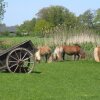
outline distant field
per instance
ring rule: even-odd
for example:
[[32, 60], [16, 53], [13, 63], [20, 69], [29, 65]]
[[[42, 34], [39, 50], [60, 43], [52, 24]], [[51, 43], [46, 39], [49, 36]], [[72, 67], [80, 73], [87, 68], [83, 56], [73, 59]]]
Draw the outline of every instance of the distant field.
[[20, 74], [4, 73], [0, 73], [0, 100], [100, 100], [100, 63], [96, 63], [95, 61], [63, 61], [65, 62], [46, 63], [37, 64], [34, 69], [34, 72], [29, 74]]
[[21, 42], [28, 40], [30, 40], [34, 43], [32, 44], [42, 44], [44, 42], [43, 38], [31, 37], [2, 37], [1, 36], [0, 41], [6, 41], [6, 46], [7, 44], [10, 45], [14, 45]]

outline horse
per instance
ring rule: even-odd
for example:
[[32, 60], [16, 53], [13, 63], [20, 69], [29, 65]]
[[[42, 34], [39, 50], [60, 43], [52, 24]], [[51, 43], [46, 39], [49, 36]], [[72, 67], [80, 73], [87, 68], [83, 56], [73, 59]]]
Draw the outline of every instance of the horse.
[[70, 55], [74, 55], [74, 60], [79, 60], [79, 58], [84, 59], [85, 57], [85, 52], [81, 49], [82, 48], [78, 45], [69, 46], [71, 45], [66, 46], [68, 45], [64, 45], [62, 46], [56, 47], [54, 51], [54, 57], [53, 58], [57, 60], [65, 60], [65, 54]]
[[57, 46], [54, 51], [53, 56], [53, 60], [55, 61], [60, 60], [58, 61], [62, 60], [62, 56], [63, 50], [62, 46]]
[[35, 60], [40, 63], [42, 55], [43, 56], [45, 56], [46, 61], [44, 62], [47, 62], [51, 54], [51, 48], [47, 46], [43, 46], [38, 48], [36, 49], [38, 49], [35, 54]]
[[98, 46], [94, 48], [94, 58], [96, 62], [100, 62], [100, 46], [99, 48]]
[[86, 54], [84, 50], [82, 49], [81, 48], [79, 55], [80, 53], [80, 57], [81, 59], [85, 59], [86, 58]]

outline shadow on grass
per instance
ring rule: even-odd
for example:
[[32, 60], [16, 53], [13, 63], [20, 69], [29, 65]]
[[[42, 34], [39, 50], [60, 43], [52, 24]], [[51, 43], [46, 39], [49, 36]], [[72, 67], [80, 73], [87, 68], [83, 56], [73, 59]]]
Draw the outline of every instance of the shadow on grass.
[[[43, 72], [37, 71], [33, 71], [29, 74], [33, 73], [37, 74], [41, 74]], [[12, 73], [6, 70], [2, 71], [0, 71], [0, 73]], [[25, 74], [25, 72], [21, 72], [21, 74]], [[16, 72], [14, 73], [19, 73], [20, 75], [20, 72]]]
[[34, 71], [31, 73], [41, 74], [43, 72], [38, 71]]

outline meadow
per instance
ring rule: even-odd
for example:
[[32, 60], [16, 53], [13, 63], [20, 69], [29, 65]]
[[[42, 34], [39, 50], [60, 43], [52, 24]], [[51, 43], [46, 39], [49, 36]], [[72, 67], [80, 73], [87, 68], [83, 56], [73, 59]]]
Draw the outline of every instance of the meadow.
[[0, 100], [100, 100], [100, 64], [95, 62], [96, 61], [72, 61], [68, 60], [70, 61], [59, 62], [47, 63], [36, 64], [36, 65], [33, 72], [29, 74], [20, 74], [1, 72], [0, 75]]
[[[0, 72], [0, 100], [100, 100], [100, 85], [99, 87], [100, 81], [100, 64], [95, 62], [93, 56], [93, 50], [95, 46], [95, 45], [100, 43], [99, 39], [100, 37], [99, 36], [89, 35], [85, 35], [85, 37], [81, 35], [74, 35], [76, 36], [71, 35], [71, 38], [66, 37], [60, 35], [58, 36], [56, 35], [52, 37], [47, 37], [43, 38], [39, 37], [26, 37], [28, 36], [22, 37], [0, 37], [0, 44], [1, 42], [0, 48], [2, 53], [2, 49], [6, 49], [11, 47], [17, 44], [26, 40], [31, 40], [35, 46], [48, 45], [49, 45], [53, 50], [55, 46], [60, 45], [63, 43], [70, 44], [72, 45], [74, 43], [79, 43], [83, 49], [84, 49], [87, 54], [86, 58], [85, 60], [73, 61], [72, 60], [69, 56], [67, 59], [67, 61], [60, 62], [44, 63], [44, 60], [42, 63], [38, 64], [35, 65], [34, 70], [32, 73], [28, 74], [9, 73], [5, 72]], [[94, 38], [98, 37], [97, 38], [97, 39]]]

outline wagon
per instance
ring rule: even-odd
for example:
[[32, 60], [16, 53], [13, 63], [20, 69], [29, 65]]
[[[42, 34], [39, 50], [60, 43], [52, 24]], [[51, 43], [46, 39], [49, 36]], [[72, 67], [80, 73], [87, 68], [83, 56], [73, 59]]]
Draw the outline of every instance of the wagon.
[[33, 71], [34, 65], [34, 54], [36, 49], [35, 47], [30, 40], [26, 41], [25, 41], [8, 49], [3, 51], [3, 52], [0, 53], [0, 71], [6, 70], [10, 72], [14, 73], [18, 72], [16, 73], [29, 73]]

